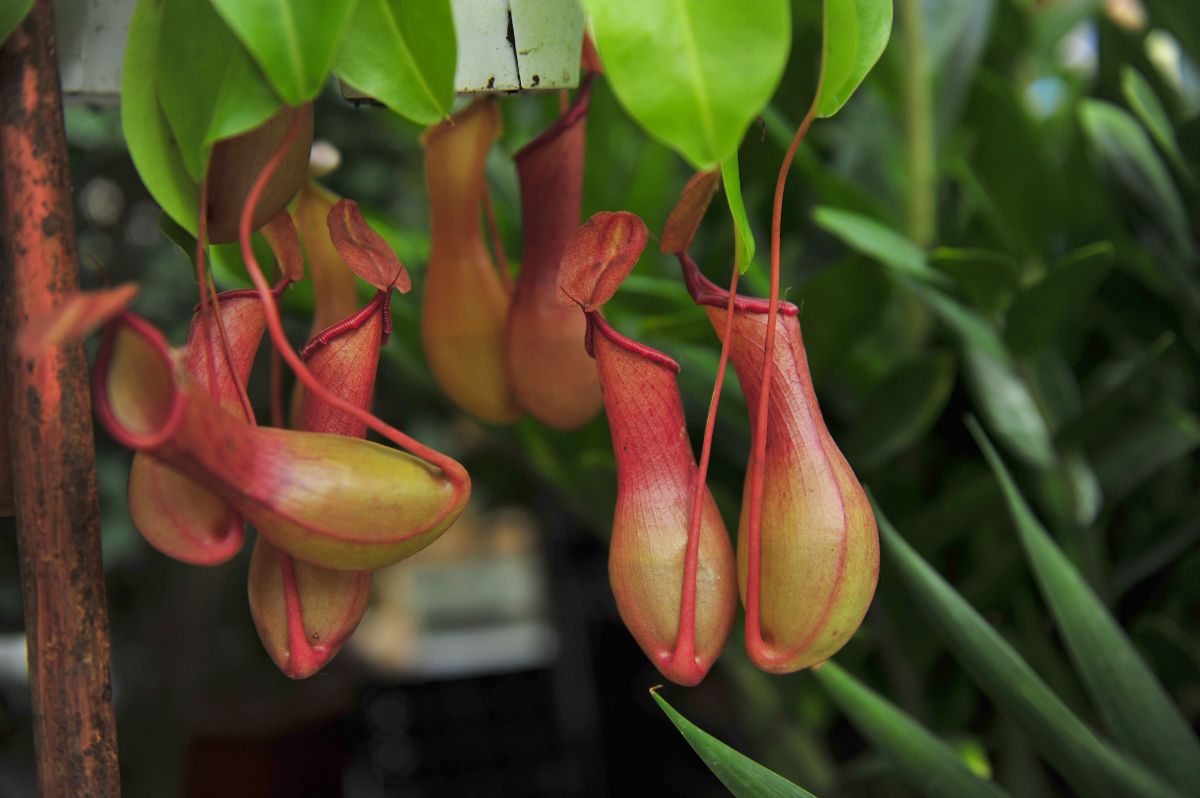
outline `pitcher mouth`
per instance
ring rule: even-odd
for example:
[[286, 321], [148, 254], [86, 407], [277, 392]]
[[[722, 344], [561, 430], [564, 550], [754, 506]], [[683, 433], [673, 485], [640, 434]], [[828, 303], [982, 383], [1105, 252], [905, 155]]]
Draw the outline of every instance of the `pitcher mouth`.
[[[687, 253], [679, 253], [678, 257], [686, 287], [696, 304], [724, 309], [728, 305], [729, 291], [725, 288], [714, 283], [701, 273], [700, 269]], [[769, 300], [755, 297], [748, 297], [739, 293], [734, 300], [735, 311], [758, 314], [767, 314], [769, 310]], [[786, 300], [780, 300], [777, 307], [780, 316], [799, 316], [799, 306]]]
[[161, 447], [174, 436], [183, 419], [187, 404], [187, 395], [177, 386], [171, 349], [159, 330], [143, 318], [126, 310], [107, 325], [95, 361], [92, 386], [96, 413], [109, 434], [122, 445], [135, 450], [153, 450]]

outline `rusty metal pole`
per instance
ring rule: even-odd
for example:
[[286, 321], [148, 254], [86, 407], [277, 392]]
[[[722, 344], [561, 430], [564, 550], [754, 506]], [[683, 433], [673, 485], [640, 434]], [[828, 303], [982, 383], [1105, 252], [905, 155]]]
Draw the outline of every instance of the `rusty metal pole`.
[[[30, 360], [9, 351], [3, 365], [9, 370], [11, 410], [8, 419], [33, 713], [39, 793], [42, 798], [119, 796], [116, 730], [110, 679], [110, 656], [87, 366], [81, 345], [61, 346]], [[16, 327], [26, 319], [51, 312], [66, 295], [79, 290], [73, 209], [51, 1], [41, 0], [0, 49], [0, 338], [11, 344]]]

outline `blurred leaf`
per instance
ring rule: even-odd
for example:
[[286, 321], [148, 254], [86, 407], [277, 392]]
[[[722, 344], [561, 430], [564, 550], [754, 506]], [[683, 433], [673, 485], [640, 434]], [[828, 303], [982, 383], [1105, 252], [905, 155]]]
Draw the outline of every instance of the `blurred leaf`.
[[297, 106], [314, 98], [324, 86], [336, 48], [352, 12], [355, 0], [321, 0], [317, 2], [294, 2], [290, 0], [211, 0], [214, 7], [252, 56], [280, 97], [290, 106]]
[[1160, 148], [1166, 155], [1181, 176], [1194, 185], [1195, 177], [1187, 165], [1179, 148], [1174, 129], [1164, 107], [1148, 81], [1134, 67], [1126, 66], [1121, 70], [1121, 87], [1126, 100]]
[[811, 794], [775, 773], [745, 756], [697, 727], [672, 708], [658, 693], [657, 688], [651, 690], [651, 695], [691, 746], [714, 774], [736, 798], [814, 798]]
[[419, 124], [432, 125], [448, 114], [455, 98], [454, 77], [457, 58], [457, 43], [449, 0], [424, 0], [415, 3], [398, 0], [359, 0], [334, 60], [334, 71], [349, 84], [377, 99], [393, 111]]
[[1008, 314], [1005, 335], [1008, 345], [1015, 354], [1030, 354], [1051, 342], [1086, 305], [1091, 296], [1107, 274], [1113, 260], [1114, 248], [1110, 242], [1098, 242], [1078, 249], [1066, 257], [1062, 263], [1055, 266], [1038, 282], [1018, 292], [1014, 298]]
[[1004, 253], [988, 249], [939, 247], [931, 252], [929, 257], [933, 267], [953, 277], [962, 292], [982, 311], [993, 316], [998, 316], [1006, 309], [1017, 283], [1017, 265], [1012, 257]]
[[974, 774], [950, 746], [830, 659], [813, 670], [813, 674], [858, 730], [875, 746], [885, 752], [898, 769], [900, 775], [913, 789], [932, 798], [1000, 798], [1009, 794], [997, 785]]
[[280, 107], [280, 102], [238, 41], [206, 0], [175, 0], [167, 4], [163, 15], [158, 66], [158, 99], [174, 133], [188, 174], [197, 183], [204, 178], [212, 145], [218, 140], [234, 136], [259, 126]]
[[877, 260], [899, 275], [912, 279], [937, 285], [945, 285], [949, 282], [944, 275], [931, 269], [927, 263], [923, 251], [898, 232], [879, 222], [858, 214], [822, 205], [813, 210], [813, 220], [819, 226], [837, 237], [854, 250]]
[[1104, 445], [1097, 448], [1094, 460], [1105, 495], [1111, 503], [1127, 495], [1166, 465], [1190, 453], [1200, 447], [1200, 419], [1173, 402], [1164, 399], [1158, 406], [1143, 407], [1135, 417], [1127, 418], [1124, 424], [1113, 429], [1102, 439]]
[[0, 46], [4, 43], [16, 27], [21, 23], [32, 7], [34, 0], [11, 0], [0, 6]]
[[736, 265], [743, 274], [751, 266], [755, 252], [755, 239], [747, 215], [742, 194], [738, 154], [736, 150], [721, 162], [721, 176], [728, 204], [734, 224], [736, 257]]
[[1149, 139], [1135, 118], [1116, 105], [1101, 100], [1087, 99], [1079, 104], [1078, 115], [1083, 129], [1099, 159], [1134, 196], [1142, 206], [1148, 218], [1166, 233], [1174, 249], [1181, 254], [1192, 254], [1193, 246], [1186, 211], [1166, 169]]
[[1159, 26], [1170, 31], [1180, 42], [1195, 62], [1200, 60], [1200, 4], [1175, 0], [1144, 0], [1144, 4], [1149, 11], [1152, 19]]
[[1145, 384], [1143, 379], [1149, 370], [1174, 343], [1175, 337], [1173, 333], [1167, 332], [1158, 337], [1153, 343], [1130, 357], [1113, 364], [1106, 370], [1104, 384], [1089, 397], [1076, 416], [1060, 426], [1057, 437], [1065, 445], [1080, 443], [1097, 434], [1111, 430], [1119, 421], [1123, 408], [1129, 400], [1132, 392]]
[[893, 9], [891, 0], [824, 0], [824, 65], [817, 111], [817, 118], [831, 117], [846, 103], [878, 60], [886, 47], [891, 33]]
[[1002, 488], [1013, 522], [1044, 598], [1051, 611], [1076, 668], [1115, 741], [1184, 790], [1200, 788], [1200, 743], [1179, 711], [1115, 620], [1035, 517], [985, 433], [973, 418], [966, 421]]
[[156, 0], [139, 0], [131, 18], [121, 76], [121, 124], [127, 147], [140, 177], [150, 194], [168, 216], [190, 233], [196, 232], [198, 220], [198, 187], [189, 174], [178, 149], [168, 121], [159, 103], [159, 85], [160, 39], [164, 6]]
[[734, 4], [721, 0], [691, 0], [687, 2], [647, 3], [637, 0], [584, 0], [606, 76], [624, 107], [653, 137], [671, 146], [698, 169], [711, 169], [735, 152], [748, 125], [770, 99], [783, 73], [791, 40], [790, 6], [786, 0], [743, 0]]
[[795, 293], [794, 301], [801, 306], [801, 321], [810, 369], [816, 384], [821, 385], [832, 368], [845, 360], [846, 356], [870, 333], [882, 316], [892, 287], [875, 264], [856, 258], [837, 265], [805, 282]]
[[940, 353], [920, 356], [908, 362], [899, 364], [875, 388], [851, 426], [844, 442], [845, 452], [856, 467], [869, 470], [885, 463], [926, 435], [940, 416], [953, 389], [955, 374], [955, 360], [948, 354]]
[[1119, 598], [1143, 580], [1174, 563], [1200, 540], [1200, 521], [1194, 516], [1186, 521], [1179, 527], [1162, 536], [1148, 548], [1138, 551], [1131, 557], [1121, 559], [1116, 565], [1110, 581], [1112, 597]]
[[892, 565], [913, 595], [920, 609], [975, 683], [1003, 712], [1010, 713], [1032, 740], [1036, 749], [1081, 795], [1122, 797], [1139, 796], [1175, 796], [1179, 794], [1144, 768], [1111, 747], [1076, 717], [1025, 661], [982, 617], [909, 546], [876, 506], [880, 534]]

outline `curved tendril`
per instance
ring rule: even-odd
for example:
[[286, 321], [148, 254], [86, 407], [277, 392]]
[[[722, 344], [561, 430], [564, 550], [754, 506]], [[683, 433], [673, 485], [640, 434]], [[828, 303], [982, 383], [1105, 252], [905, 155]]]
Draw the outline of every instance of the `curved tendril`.
[[513, 288], [513, 283], [507, 258], [499, 231], [492, 201], [491, 192], [485, 179], [483, 183], [482, 203], [489, 234], [493, 258], [502, 283], [506, 291], [511, 292]]
[[679, 632], [672, 658], [677, 662], [689, 662], [695, 659], [695, 618], [697, 599], [696, 594], [700, 533], [707, 473], [710, 460], [716, 418], [729, 358], [736, 294], [740, 271], [736, 263], [733, 268], [726, 311], [726, 327], [709, 407], [696, 476], [688, 533], [683, 586], [680, 609]]
[[287, 341], [274, 295], [255, 257], [251, 244], [253, 212], [260, 199], [267, 184], [299, 133], [301, 117], [297, 114], [285, 136], [258, 175], [247, 197], [239, 219], [239, 245], [249, 275], [262, 301], [265, 320], [273, 343], [304, 387], [323, 402], [365, 424], [382, 436], [441, 470], [444, 476], [452, 483], [456, 497], [469, 488], [470, 478], [464, 467], [451, 457], [419, 442], [370, 413], [329, 391], [309, 370]]
[[[824, 53], [818, 75], [818, 86], [808, 111], [798, 127], [784, 158], [777, 177], [772, 212], [771, 238], [770, 290], [762, 374], [750, 464], [751, 484], [750, 508], [747, 528], [746, 637], [747, 647], [762, 647], [764, 643], [761, 633], [760, 616], [761, 525], [764, 493], [766, 445], [777, 319], [779, 310], [781, 232], [783, 196], [787, 177], [796, 153], [815, 118], [820, 97], [820, 86], [824, 71]], [[728, 313], [732, 317], [732, 302]]]

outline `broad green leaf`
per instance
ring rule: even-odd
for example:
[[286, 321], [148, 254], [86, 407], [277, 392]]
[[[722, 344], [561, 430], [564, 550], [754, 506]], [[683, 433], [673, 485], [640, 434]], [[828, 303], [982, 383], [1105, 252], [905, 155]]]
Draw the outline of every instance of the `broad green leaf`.
[[1051, 269], [1040, 281], [1019, 292], [1014, 298], [1008, 314], [1005, 335], [1007, 343], [1015, 354], [1031, 354], [1052, 341], [1074, 316], [1086, 306], [1088, 300], [1107, 274], [1113, 260], [1114, 248], [1110, 242], [1098, 242], [1077, 250]]
[[824, 0], [824, 65], [817, 112], [819, 118], [831, 117], [845, 104], [873, 67], [886, 47], [891, 33], [893, 11], [892, 0]]
[[916, 603], [971, 678], [1002, 712], [1009, 713], [1031, 739], [1036, 749], [1081, 795], [1118, 798], [1135, 796], [1176, 796], [1180, 794], [1096, 735], [1061, 700], [1004, 639], [967, 602], [910, 547], [876, 506], [879, 530], [894, 573], [898, 574], [916, 599]]
[[786, 63], [791, 37], [790, 9], [787, 0], [666, 0], [650, 3], [639, 0], [584, 0], [606, 77], [624, 108], [651, 136], [669, 145], [698, 169], [712, 169], [735, 152], [747, 127], [773, 95]]
[[737, 150], [722, 162], [721, 167], [722, 180], [728, 204], [734, 224], [736, 252], [736, 266], [744, 273], [752, 263], [755, 252], [755, 239], [747, 215], [743, 199], [740, 180], [740, 173]]
[[288, 105], [296, 106], [312, 100], [323, 87], [341, 36], [353, 10], [355, 0], [309, 0], [305, 2], [290, 0], [211, 0], [212, 4], [269, 80], [275, 91]]
[[837, 237], [854, 250], [877, 260], [894, 272], [907, 278], [937, 285], [948, 285], [948, 280], [945, 275], [930, 268], [921, 249], [895, 230], [873, 219], [851, 212], [822, 205], [813, 210], [813, 220], [819, 226]]
[[160, 36], [165, 5], [157, 0], [139, 0], [130, 22], [121, 79], [121, 122], [125, 141], [138, 174], [153, 198], [172, 219], [190, 233], [195, 234], [198, 221], [198, 187], [188, 172], [167, 119], [159, 103], [159, 88]]
[[656, 690], [650, 690], [653, 697], [679, 731], [708, 767], [736, 798], [815, 798], [811, 794], [708, 734], [690, 722], [673, 708]]
[[6, 0], [5, 4], [0, 4], [0, 44], [3, 44], [32, 8], [33, 0]]
[[911, 361], [897, 365], [871, 393], [862, 410], [850, 426], [844, 444], [845, 452], [857, 468], [870, 469], [881, 465], [925, 436], [941, 414], [953, 388], [955, 379], [955, 365], [952, 355], [941, 353], [919, 356]]
[[1148, 215], [1168, 235], [1175, 250], [1182, 254], [1192, 254], [1194, 246], [1191, 237], [1187, 214], [1181, 199], [1151, 141], [1135, 118], [1118, 106], [1101, 100], [1087, 99], [1079, 104], [1078, 114], [1083, 129], [1099, 159], [1135, 197]]
[[966, 422], [1002, 488], [1013, 522], [1042, 594], [1051, 611], [1073, 663], [1114, 740], [1180, 788], [1191, 791], [1200, 786], [1200, 743], [1171, 699], [1107, 609], [1036, 518], [984, 431], [972, 418]]
[[171, 0], [163, 13], [159, 58], [158, 99], [174, 133], [187, 171], [197, 184], [204, 176], [212, 146], [215, 142], [253, 129], [270, 117], [280, 106], [280, 101], [232, 33], [206, 0]]
[[454, 23], [449, 0], [423, 0], [417, 3], [398, 0], [358, 0], [357, 7], [345, 32], [334, 62], [334, 71], [348, 83], [378, 100], [396, 113], [422, 125], [433, 125], [448, 114], [454, 101], [454, 77], [457, 55]]
[[1002, 798], [1009, 794], [993, 782], [981, 778], [971, 771], [951, 746], [831, 660], [814, 669], [813, 674], [833, 700], [865, 738], [884, 752], [895, 765], [900, 775], [914, 790], [932, 798]]
[[1190, 182], [1195, 183], [1195, 176], [1189, 168], [1180, 150], [1173, 126], [1164, 107], [1150, 84], [1137, 70], [1130, 66], [1122, 68], [1121, 79], [1122, 91], [1129, 104], [1155, 141], [1181, 175]]

